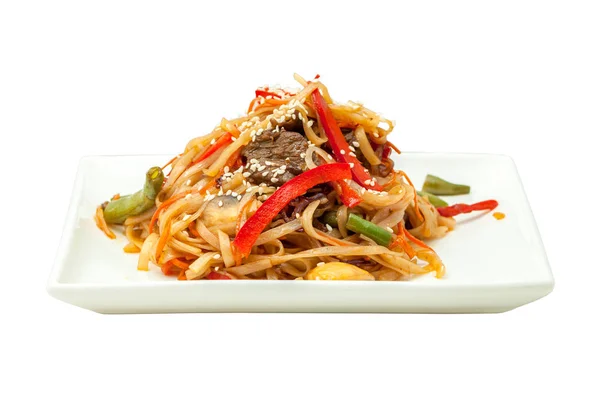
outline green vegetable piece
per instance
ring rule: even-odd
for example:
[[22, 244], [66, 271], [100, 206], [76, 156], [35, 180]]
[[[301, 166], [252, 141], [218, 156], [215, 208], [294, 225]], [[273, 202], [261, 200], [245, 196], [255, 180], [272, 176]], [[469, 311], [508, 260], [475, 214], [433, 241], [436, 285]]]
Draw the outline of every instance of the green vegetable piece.
[[323, 217], [324, 222], [332, 227], [338, 227], [337, 212], [335, 211], [326, 211]]
[[383, 228], [354, 214], [349, 214], [346, 228], [354, 232], [362, 234], [375, 241], [377, 244], [388, 247], [393, 242], [393, 237], [392, 233]]
[[141, 214], [151, 208], [155, 205], [155, 199], [162, 187], [164, 178], [163, 170], [159, 167], [151, 167], [146, 174], [146, 180], [143, 188], [134, 194], [123, 196], [107, 203], [104, 209], [104, 217], [107, 223], [117, 224], [121, 224], [129, 217]]
[[436, 176], [427, 174], [423, 187], [421, 191], [436, 195], [457, 195], [466, 194], [470, 193], [470, 187], [466, 185], [457, 184], [451, 183], [440, 178]]
[[417, 191], [418, 194], [422, 197], [427, 197], [427, 198], [432, 205], [437, 208], [438, 207], [444, 207], [448, 206], [448, 203], [442, 199], [430, 193], [421, 191]]

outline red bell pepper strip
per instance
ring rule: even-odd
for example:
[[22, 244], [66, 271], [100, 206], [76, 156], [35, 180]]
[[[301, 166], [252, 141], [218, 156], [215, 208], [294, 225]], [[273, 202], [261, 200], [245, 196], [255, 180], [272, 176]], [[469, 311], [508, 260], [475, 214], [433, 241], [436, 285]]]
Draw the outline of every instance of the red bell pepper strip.
[[266, 98], [267, 96], [271, 96], [275, 98], [281, 98], [281, 96], [275, 93], [267, 91], [268, 90], [257, 89], [255, 92], [256, 97], [262, 97]]
[[446, 217], [452, 217], [461, 214], [469, 213], [473, 211], [482, 211], [493, 210], [498, 206], [498, 202], [495, 200], [487, 200], [481, 202], [475, 203], [471, 205], [461, 203], [444, 207], [437, 208], [440, 215]]
[[232, 279], [228, 276], [224, 274], [219, 273], [214, 271], [211, 271], [206, 277], [206, 279], [211, 280], [230, 280]]
[[251, 218], [243, 225], [232, 243], [233, 252], [236, 260], [241, 260], [242, 257], [247, 257], [259, 236], [267, 226], [280, 211], [295, 198], [304, 194], [309, 189], [317, 185], [333, 181], [338, 181], [351, 178], [351, 173], [349, 165], [342, 163], [334, 163], [332, 164], [325, 164], [305, 172], [288, 181], [269, 197], [259, 208]]
[[205, 150], [200, 156], [192, 165], [195, 165], [209, 157], [217, 151], [222, 147], [227, 144], [231, 141], [232, 137], [231, 133], [227, 132], [222, 136], [210, 147]]
[[362, 202], [362, 199], [359, 194], [350, 187], [344, 180], [336, 182], [331, 182], [331, 184], [336, 192], [337, 192], [343, 204], [349, 208], [353, 208]]
[[326, 102], [318, 89], [312, 92], [312, 100], [317, 113], [319, 122], [323, 127], [331, 147], [338, 162], [344, 162], [352, 165], [351, 169], [353, 180], [366, 188], [381, 191], [382, 187], [377, 182], [364, 168], [355, 156], [350, 155], [351, 150], [334, 118], [332, 113]]

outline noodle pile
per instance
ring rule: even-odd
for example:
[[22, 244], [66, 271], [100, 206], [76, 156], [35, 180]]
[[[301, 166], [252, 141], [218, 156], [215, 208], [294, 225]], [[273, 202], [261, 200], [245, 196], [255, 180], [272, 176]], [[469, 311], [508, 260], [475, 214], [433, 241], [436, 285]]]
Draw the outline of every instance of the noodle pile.
[[[180, 280], [210, 279], [237, 279], [304, 280], [319, 265], [338, 261], [351, 264], [369, 273], [375, 280], [395, 281], [433, 272], [438, 278], [444, 275], [444, 266], [435, 252], [420, 240], [443, 237], [454, 225], [454, 219], [442, 217], [426, 199], [419, 196], [404, 171], [392, 170], [386, 177], [373, 176], [384, 189], [380, 192], [365, 189], [355, 182], [348, 180], [348, 185], [358, 193], [363, 201], [352, 209], [342, 204], [335, 190], [315, 196], [319, 189], [306, 194], [303, 210], [289, 217], [274, 219], [260, 235], [248, 257], [237, 263], [231, 244], [241, 227], [278, 188], [267, 184], [255, 185], [247, 180], [250, 161], [243, 159], [241, 151], [263, 131], [274, 130], [292, 120], [300, 120], [309, 145], [304, 159], [309, 170], [322, 164], [335, 162], [326, 145], [327, 139], [309, 95], [318, 89], [330, 108], [340, 128], [351, 130], [356, 138], [355, 144], [370, 165], [362, 165], [369, 170], [386, 166], [390, 161], [377, 154], [375, 147], [388, 144], [387, 137], [393, 130], [393, 122], [357, 103], [340, 104], [333, 102], [326, 87], [318, 79], [308, 82], [295, 74], [301, 86], [298, 90], [271, 88], [263, 88], [274, 95], [258, 96], [251, 102], [247, 115], [229, 120], [225, 119], [208, 134], [191, 140], [182, 153], [163, 168], [168, 174], [156, 200], [156, 206], [140, 214], [126, 219], [123, 225], [128, 242], [125, 252], [139, 253], [138, 270], [148, 270], [151, 263], [160, 267], [165, 274], [178, 276]], [[348, 230], [346, 224], [350, 211], [394, 234], [394, 245], [387, 248], [362, 235]], [[319, 222], [324, 213], [332, 210], [336, 212], [337, 228]], [[231, 142], [208, 155], [207, 150], [226, 134], [232, 135]], [[95, 216], [102, 223], [102, 215]]]

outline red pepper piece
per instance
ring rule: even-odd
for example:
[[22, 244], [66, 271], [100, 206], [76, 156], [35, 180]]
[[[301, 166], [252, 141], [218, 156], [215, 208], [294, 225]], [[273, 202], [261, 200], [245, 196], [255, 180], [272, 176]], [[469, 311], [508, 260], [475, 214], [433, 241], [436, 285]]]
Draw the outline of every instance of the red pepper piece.
[[495, 200], [487, 200], [481, 202], [475, 203], [470, 205], [462, 203], [457, 204], [444, 207], [437, 208], [437, 209], [441, 216], [448, 217], [452, 217], [461, 214], [469, 213], [473, 211], [478, 211], [493, 210], [498, 206], [498, 202]]
[[224, 274], [219, 273], [214, 271], [211, 271], [206, 277], [206, 279], [211, 280], [230, 280], [232, 279], [228, 276]]
[[280, 98], [282, 97], [278, 94], [272, 92], [266, 91], [268, 90], [257, 89], [255, 92], [256, 97], [262, 97], [266, 98], [267, 96], [271, 96], [275, 98]]
[[324, 130], [337, 161], [352, 164], [351, 168], [353, 180], [366, 188], [381, 191], [382, 187], [370, 175], [361, 164], [359, 160], [354, 156], [350, 155], [351, 151], [339, 127], [336, 122], [330, 109], [318, 89], [312, 93], [312, 100], [317, 113], [318, 119]]
[[230, 142], [232, 137], [231, 133], [227, 132], [222, 136], [210, 147], [205, 150], [203, 154], [191, 165], [195, 165], [209, 157], [221, 148]]
[[256, 212], [242, 227], [236, 236], [232, 244], [233, 249], [236, 259], [248, 256], [254, 244], [261, 233], [278, 213], [295, 198], [306, 193], [307, 190], [319, 184], [351, 178], [351, 172], [348, 164], [340, 163], [335, 163], [331, 164], [325, 164], [305, 172], [297, 176], [284, 184], [264, 202]]
[[344, 205], [350, 208], [354, 207], [361, 203], [362, 199], [359, 194], [355, 191], [344, 181], [340, 181], [336, 182], [330, 182], [340, 197], [341, 200]]

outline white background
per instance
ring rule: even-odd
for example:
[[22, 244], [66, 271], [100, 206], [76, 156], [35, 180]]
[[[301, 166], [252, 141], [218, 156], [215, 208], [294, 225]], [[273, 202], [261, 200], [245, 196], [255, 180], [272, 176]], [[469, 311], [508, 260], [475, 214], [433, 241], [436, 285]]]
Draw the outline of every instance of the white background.
[[[324, 1], [266, 2], [256, 0], [244, 2], [90, 2], [2, 2], [0, 8], [0, 159], [3, 169], [0, 203], [2, 329], [0, 398], [126, 399], [237, 398], [444, 398], [481, 399], [532, 398], [596, 398], [600, 330], [592, 323], [598, 321], [599, 166], [596, 139], [600, 133], [600, 15], [597, 3], [577, 1], [467, 1], [413, 2], [347, 1], [337, 6]], [[205, 133], [223, 117], [243, 112], [256, 86], [266, 83], [292, 84], [293, 71], [309, 77], [319, 72], [336, 100], [357, 99], [397, 121], [395, 140], [404, 151], [502, 152], [515, 158], [545, 243], [556, 281], [555, 292], [542, 300], [507, 313], [495, 315], [144, 315], [102, 316], [55, 301], [45, 293], [45, 283], [53, 262], [79, 157], [96, 154], [179, 153], [189, 138]]]

